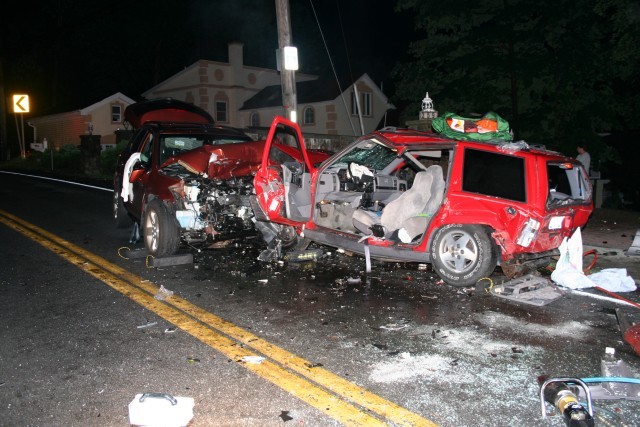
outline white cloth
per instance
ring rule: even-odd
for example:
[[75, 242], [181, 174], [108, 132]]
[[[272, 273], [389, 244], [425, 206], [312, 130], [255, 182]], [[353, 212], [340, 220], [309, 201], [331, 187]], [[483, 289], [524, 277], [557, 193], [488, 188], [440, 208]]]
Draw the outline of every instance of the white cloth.
[[572, 289], [581, 289], [595, 287], [597, 286], [611, 292], [631, 292], [636, 290], [635, 280], [627, 275], [626, 268], [614, 268], [604, 269], [599, 272], [586, 276], [583, 271], [583, 248], [580, 228], [579, 227], [569, 239], [565, 238], [560, 246], [560, 256], [555, 269], [551, 275], [551, 279], [559, 285]]
[[551, 275], [551, 279], [559, 285], [574, 289], [579, 289], [597, 286], [583, 273], [583, 248], [580, 228], [578, 228], [568, 240], [565, 236], [560, 246], [560, 256], [555, 268]]
[[637, 287], [633, 278], [628, 276], [626, 268], [608, 268], [592, 274], [588, 276], [590, 280], [594, 282], [598, 286], [612, 292], [631, 292], [636, 291]]
[[133, 186], [130, 182], [129, 178], [133, 170], [134, 165], [141, 160], [140, 159], [141, 153], [137, 152], [131, 155], [125, 164], [123, 173], [122, 182], [122, 187], [121, 196], [125, 202], [129, 201], [133, 201], [133, 191], [132, 193]]

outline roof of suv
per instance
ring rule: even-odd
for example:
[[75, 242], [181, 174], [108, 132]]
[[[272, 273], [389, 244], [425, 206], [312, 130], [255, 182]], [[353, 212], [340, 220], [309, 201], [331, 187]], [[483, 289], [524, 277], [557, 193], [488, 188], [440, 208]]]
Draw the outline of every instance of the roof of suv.
[[513, 148], [509, 149], [504, 149], [505, 152], [512, 151], [525, 151], [536, 155], [540, 155], [556, 159], [570, 159], [561, 153], [549, 150], [542, 146], [532, 145], [526, 145], [525, 148], [517, 148], [518, 142], [506, 143], [505, 142], [497, 143], [481, 141], [457, 140], [434, 133], [404, 128], [386, 127], [372, 133], [380, 135], [393, 144], [400, 146], [425, 145], [460, 144], [490, 147], [499, 149], [513, 143]]

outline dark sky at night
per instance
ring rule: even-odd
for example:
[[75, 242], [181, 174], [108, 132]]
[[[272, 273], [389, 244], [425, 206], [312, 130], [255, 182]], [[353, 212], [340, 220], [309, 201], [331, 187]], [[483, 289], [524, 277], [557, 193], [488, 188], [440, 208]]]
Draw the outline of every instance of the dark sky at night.
[[[17, 91], [31, 95], [33, 116], [69, 111], [85, 107], [119, 91], [137, 100], [141, 93], [200, 59], [227, 61], [227, 46], [230, 41], [244, 42], [245, 65], [275, 68], [275, 50], [278, 46], [275, 1], [220, 0], [96, 1], [60, 0], [48, 2], [26, 0], [13, 5], [18, 9], [11, 17], [3, 13], [0, 32], [6, 96]], [[365, 71], [388, 91], [392, 83], [389, 74], [396, 61], [405, 53], [410, 39], [406, 30], [412, 27], [412, 17], [394, 11], [395, 0], [376, 1], [376, 7], [366, 0], [290, 0], [292, 41], [299, 49], [301, 72], [333, 76], [328, 55], [320, 31], [324, 36], [338, 75], [352, 74], [355, 78]]]

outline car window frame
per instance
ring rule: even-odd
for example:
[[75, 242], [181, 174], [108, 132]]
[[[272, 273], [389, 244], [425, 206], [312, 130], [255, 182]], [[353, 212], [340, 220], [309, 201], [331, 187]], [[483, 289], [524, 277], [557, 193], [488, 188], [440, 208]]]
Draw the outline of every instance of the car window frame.
[[[464, 146], [462, 152], [463, 156], [462, 163], [461, 189], [463, 192], [486, 197], [492, 197], [511, 202], [527, 204], [529, 200], [528, 187], [528, 170], [526, 157], [508, 153], [498, 152], [494, 150], [483, 150], [482, 148], [473, 146]], [[487, 192], [482, 192], [476, 189], [470, 189], [467, 186], [467, 161], [469, 160], [468, 153], [470, 150], [475, 152], [519, 160], [522, 166], [521, 171], [522, 180], [521, 185], [521, 190], [522, 198], [507, 197], [507, 195], [494, 192], [491, 194]], [[514, 179], [511, 175], [508, 179], [512, 180]]]

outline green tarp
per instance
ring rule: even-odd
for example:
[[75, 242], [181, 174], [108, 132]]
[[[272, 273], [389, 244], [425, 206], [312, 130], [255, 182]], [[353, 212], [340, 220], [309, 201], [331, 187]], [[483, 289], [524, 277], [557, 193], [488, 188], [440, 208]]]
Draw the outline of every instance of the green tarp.
[[444, 136], [454, 139], [485, 142], [500, 144], [512, 141], [513, 137], [509, 128], [509, 123], [494, 112], [488, 112], [482, 118], [476, 119], [462, 117], [452, 113], [448, 112], [432, 121], [432, 128], [438, 133]]

